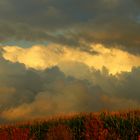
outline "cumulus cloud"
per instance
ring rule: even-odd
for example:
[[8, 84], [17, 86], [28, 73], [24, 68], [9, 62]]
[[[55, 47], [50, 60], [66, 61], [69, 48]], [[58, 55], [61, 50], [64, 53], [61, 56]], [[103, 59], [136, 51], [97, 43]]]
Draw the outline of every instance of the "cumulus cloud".
[[[91, 92], [89, 86], [87, 82], [70, 77], [66, 77], [57, 67], [51, 68], [44, 71], [38, 71], [30, 69], [28, 70], [22, 65], [18, 63], [14, 64], [5, 60], [2, 57], [1, 60], [0, 66], [3, 70], [0, 74], [1, 77], [0, 82], [1, 83], [0, 88], [0, 95], [2, 100], [0, 100], [0, 107], [1, 113], [0, 118], [3, 120], [20, 120], [39, 117], [46, 116], [53, 114], [64, 112], [64, 113], [69, 112], [90, 110], [93, 103], [91, 102], [97, 103], [96, 99], [101, 95], [97, 95], [102, 90], [96, 86], [91, 86], [95, 90]], [[103, 105], [98, 104], [91, 109], [98, 109]], [[15, 71], [11, 69], [14, 67]], [[91, 96], [93, 97], [91, 101]]]
[[50, 44], [47, 46], [41, 46], [39, 45], [33, 46], [29, 48], [23, 48], [16, 46], [4, 46], [3, 49], [3, 57], [8, 60], [12, 62], [18, 62], [24, 64], [28, 68], [33, 68], [39, 70], [43, 70], [47, 68], [52, 68], [50, 67], [56, 66], [60, 67], [61, 70], [65, 72], [71, 71], [70, 69], [69, 63], [73, 68], [75, 64], [76, 66], [76, 62], [86, 64], [89, 68], [93, 67], [100, 70], [105, 66], [109, 71], [109, 73], [114, 74], [119, 73], [123, 71], [131, 71], [132, 67], [135, 66], [140, 66], [140, 57], [138, 56], [133, 55], [129, 53], [116, 48], [112, 48], [110, 49], [105, 46], [101, 44], [96, 44], [90, 45], [90, 51], [92, 52], [96, 52], [95, 54], [89, 53], [85, 51], [80, 49], [70, 48], [69, 47], [56, 44]]
[[[89, 68], [89, 66], [81, 62], [72, 62], [68, 64], [71, 69], [65, 69], [69, 66], [66, 66], [66, 67], [62, 64], [64, 68], [62, 70], [59, 67], [55, 66], [42, 70], [38, 70], [29, 68], [27, 69], [24, 65], [17, 62], [15, 63], [5, 60], [1, 55], [0, 60], [0, 110], [1, 111], [0, 118], [0, 122], [10, 121], [25, 120], [38, 118], [61, 113], [77, 112], [92, 111], [100, 111], [105, 109], [110, 110], [114, 110], [132, 108], [138, 108], [140, 100], [139, 91], [140, 91], [139, 84], [140, 67], [132, 68], [132, 70], [128, 72], [121, 72], [120, 74], [114, 75], [109, 74], [109, 70], [104, 67], [100, 70], [93, 68]], [[61, 71], [64, 70], [65, 73]]]

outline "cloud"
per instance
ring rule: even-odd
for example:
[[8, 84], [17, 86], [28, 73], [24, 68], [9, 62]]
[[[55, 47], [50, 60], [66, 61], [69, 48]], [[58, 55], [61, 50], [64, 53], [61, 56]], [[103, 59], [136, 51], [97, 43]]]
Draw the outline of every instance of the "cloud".
[[[140, 98], [139, 92], [140, 74], [140, 58], [139, 54], [140, 50], [140, 27], [139, 29], [140, 5], [139, 0], [66, 0], [13, 0], [1, 0], [0, 3], [0, 41], [0, 113], [0, 122], [32, 119], [64, 112], [99, 111], [104, 109], [113, 110], [133, 108], [139, 108]], [[5, 46], [10, 42], [15, 42], [16, 46]], [[18, 42], [22, 42], [23, 47], [19, 47]], [[37, 44], [27, 48], [27, 44]], [[39, 43], [43, 45], [36, 45]]]
[[123, 71], [131, 71], [132, 67], [135, 66], [140, 66], [140, 57], [121, 50], [116, 48], [105, 48], [107, 47], [101, 44], [96, 44], [90, 45], [90, 51], [92, 52], [96, 52], [95, 54], [89, 53], [85, 51], [80, 49], [70, 48], [69, 47], [56, 44], [50, 44], [47, 46], [43, 46], [39, 45], [33, 46], [29, 48], [23, 48], [16, 46], [4, 46], [3, 49], [3, 54], [2, 54], [4, 58], [12, 62], [18, 62], [23, 64], [28, 68], [33, 68], [39, 70], [43, 70], [47, 68], [50, 68], [54, 66], [58, 66], [62, 71], [66, 72], [71, 71], [70, 69], [69, 63], [73, 68], [76, 63], [82, 63], [90, 68], [93, 67], [100, 70], [105, 66], [109, 71], [109, 73], [114, 74], [119, 73]]
[[38, 70], [27, 68], [22, 64], [10, 62], [6, 60], [1, 57], [0, 62], [0, 99], [0, 109], [1, 113], [0, 118], [1, 123], [9, 121], [13, 121], [33, 119], [61, 113], [77, 112], [92, 111], [98, 111], [106, 109], [111, 110], [125, 109], [132, 108], [138, 108], [140, 100], [139, 93], [139, 82], [140, 67], [134, 68], [129, 72], [122, 72], [116, 75], [110, 75], [108, 70], [104, 66], [101, 71], [94, 68], [90, 68], [83, 63], [77, 62], [73, 62], [69, 63], [70, 69], [65, 69], [69, 66], [63, 66], [62, 70], [64, 70], [65, 74], [57, 67], [53, 67], [42, 70]]
[[34, 72], [30, 70], [25, 70], [27, 69], [23, 65], [16, 63], [14, 64], [5, 60], [1, 57], [0, 60], [0, 78], [1, 76], [0, 83], [0, 96], [1, 100], [0, 105], [0, 109], [1, 111], [7, 108], [16, 106], [24, 102], [29, 102], [33, 100], [36, 93], [37, 95], [38, 91], [40, 91], [41, 84], [42, 84], [39, 76]]
[[[1, 32], [0, 35], [0, 39], [4, 41], [15, 40], [44, 41], [52, 42], [70, 46], [71, 47], [75, 46], [84, 48], [89, 49], [87, 43], [100, 43], [108, 45], [111, 48], [113, 43], [122, 49], [132, 53], [139, 54], [140, 36], [139, 21], [138, 23], [137, 17], [139, 17], [139, 12], [140, 12], [138, 0], [91, 0], [86, 0], [88, 1], [80, 0], [76, 1], [72, 0], [71, 1], [59, 0], [59, 2], [56, 0], [39, 0], [41, 1], [27, 0], [2, 0], [0, 3], [0, 15], [1, 19], [0, 28]], [[82, 41], [86, 42], [86, 45], [82, 43]]]
[[[26, 119], [39, 117], [46, 116], [58, 113], [65, 112], [81, 111], [90, 110], [93, 103], [91, 102], [95, 100], [95, 104], [97, 103], [96, 99], [100, 98], [99, 97], [98, 93], [102, 90], [96, 86], [90, 86], [95, 90], [91, 92], [90, 87], [88, 87], [88, 83], [85, 81], [79, 80], [71, 77], [67, 77], [56, 67], [51, 68], [43, 71], [38, 71], [30, 69], [27, 70], [23, 65], [17, 63], [15, 64], [7, 61], [1, 58], [1, 62], [0, 64], [1, 70], [0, 77], [1, 75], [0, 84], [0, 95], [2, 100], [0, 100], [0, 108], [1, 112], [0, 119], [6, 121], [14, 121]], [[100, 104], [95, 107], [91, 109], [99, 109], [102, 105]], [[93, 97], [91, 101], [91, 96]]]

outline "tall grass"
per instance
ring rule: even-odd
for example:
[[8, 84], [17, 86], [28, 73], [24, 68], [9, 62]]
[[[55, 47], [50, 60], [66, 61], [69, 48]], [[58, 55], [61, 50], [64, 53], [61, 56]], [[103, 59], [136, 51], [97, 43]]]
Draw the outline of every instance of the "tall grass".
[[61, 116], [46, 120], [44, 119], [39, 121], [33, 121], [29, 123], [21, 123], [13, 125], [9, 125], [1, 126], [0, 129], [0, 140], [140, 140], [140, 111], [136, 110], [138, 111], [115, 112], [111, 112], [91, 113], [82, 113], [70, 116]]

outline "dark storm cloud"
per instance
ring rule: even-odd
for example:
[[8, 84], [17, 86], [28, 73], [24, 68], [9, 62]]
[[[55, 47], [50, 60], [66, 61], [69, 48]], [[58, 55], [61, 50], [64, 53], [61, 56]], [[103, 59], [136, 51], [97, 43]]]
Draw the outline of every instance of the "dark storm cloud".
[[43, 40], [75, 46], [85, 46], [81, 42], [81, 40], [85, 41], [87, 44], [94, 42], [107, 44], [109, 46], [111, 44], [119, 46], [121, 48], [134, 53], [139, 53], [140, 37], [140, 31], [138, 18], [140, 13], [140, 5], [138, 0], [85, 0], [58, 0], [23, 0], [2, 0], [0, 3], [0, 20], [1, 18], [0, 27], [1, 32], [0, 35], [0, 39], [4, 41], [15, 39], [23, 39], [32, 41], [37, 40]]

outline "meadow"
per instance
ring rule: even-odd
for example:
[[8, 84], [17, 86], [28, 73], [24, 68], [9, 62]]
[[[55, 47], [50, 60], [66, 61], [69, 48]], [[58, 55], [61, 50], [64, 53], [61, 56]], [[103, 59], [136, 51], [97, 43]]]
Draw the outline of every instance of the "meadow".
[[112, 112], [90, 113], [78, 113], [70, 115], [65, 115], [57, 116], [45, 119], [35, 120], [34, 121], [11, 124], [7, 124], [3, 125], [0, 126], [0, 140], [140, 140], [140, 111], [138, 110], [132, 111], [116, 112]]

